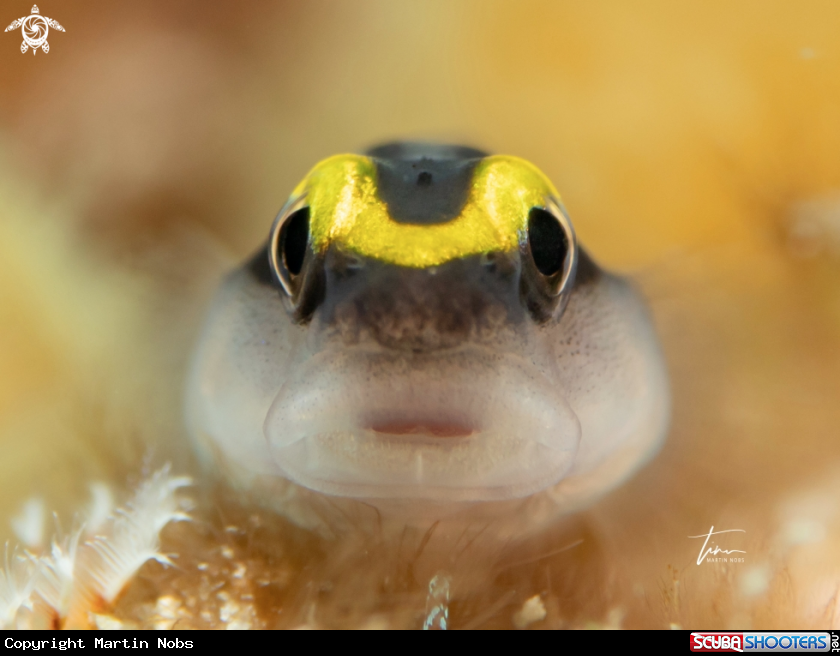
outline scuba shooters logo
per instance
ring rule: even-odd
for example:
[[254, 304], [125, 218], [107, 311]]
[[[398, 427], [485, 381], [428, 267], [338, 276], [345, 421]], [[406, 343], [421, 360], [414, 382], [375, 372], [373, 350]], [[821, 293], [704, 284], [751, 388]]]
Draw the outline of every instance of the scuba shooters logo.
[[691, 632], [690, 637], [690, 651], [695, 652], [782, 652], [791, 653], [839, 651], [837, 632]]
[[61, 32], [65, 31], [64, 27], [59, 24], [56, 20], [41, 15], [37, 5], [33, 5], [30, 15], [19, 18], [13, 21], [9, 26], [5, 28], [5, 33], [20, 27], [23, 38], [21, 46], [21, 53], [25, 53], [31, 48], [34, 56], [38, 48], [42, 49], [44, 53], [48, 53], [50, 47], [47, 41], [47, 37], [50, 27]]

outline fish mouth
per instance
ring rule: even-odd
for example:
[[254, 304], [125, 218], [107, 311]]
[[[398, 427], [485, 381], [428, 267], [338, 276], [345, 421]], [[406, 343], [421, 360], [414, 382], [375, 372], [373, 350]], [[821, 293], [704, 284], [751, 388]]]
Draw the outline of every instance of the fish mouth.
[[409, 356], [350, 349], [318, 353], [278, 391], [264, 421], [264, 431], [274, 463], [283, 475], [298, 484], [329, 495], [374, 499], [422, 499], [448, 501], [489, 501], [528, 496], [561, 480], [573, 465], [581, 434], [579, 419], [548, 379], [520, 356], [471, 347], [443, 356]]
[[378, 434], [399, 436], [403, 435], [424, 435], [436, 438], [447, 438], [468, 437], [475, 432], [473, 428], [466, 425], [451, 423], [443, 423], [434, 421], [420, 422], [403, 422], [393, 421], [389, 423], [375, 424], [369, 427]]

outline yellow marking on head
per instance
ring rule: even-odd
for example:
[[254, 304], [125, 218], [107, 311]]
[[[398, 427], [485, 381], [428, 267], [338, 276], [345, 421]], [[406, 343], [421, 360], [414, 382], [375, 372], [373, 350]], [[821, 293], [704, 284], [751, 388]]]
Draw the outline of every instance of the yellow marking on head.
[[475, 168], [467, 200], [459, 216], [445, 223], [426, 225], [400, 223], [390, 217], [387, 205], [378, 197], [376, 164], [369, 158], [356, 155], [336, 155], [317, 164], [294, 192], [296, 196], [306, 193], [310, 212], [310, 238], [313, 250], [323, 253], [331, 243], [362, 256], [405, 267], [420, 268], [437, 266], [454, 259], [493, 252], [508, 252], [516, 249], [525, 237], [529, 211], [533, 206], [544, 206], [548, 198], [557, 196], [556, 190], [544, 175], [528, 161], [509, 156], [492, 156], [482, 159]]

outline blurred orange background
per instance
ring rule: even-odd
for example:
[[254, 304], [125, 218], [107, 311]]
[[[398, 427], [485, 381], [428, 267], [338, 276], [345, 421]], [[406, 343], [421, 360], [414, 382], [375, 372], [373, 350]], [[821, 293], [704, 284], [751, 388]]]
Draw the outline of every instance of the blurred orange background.
[[[811, 606], [838, 622], [831, 600], [840, 563], [831, 553], [840, 532], [835, 509], [813, 510], [829, 536], [806, 553], [781, 544], [790, 500], [811, 484], [819, 500], [836, 497], [840, 352], [840, 4], [833, 1], [588, 2], [472, 0], [250, 2], [46, 0], [39, 11], [63, 24], [67, 32], [49, 31], [50, 53], [21, 54], [19, 29], [0, 36], [0, 528], [31, 494], [44, 494], [50, 506], [66, 512], [85, 498], [90, 479], [125, 480], [149, 450], [190, 466], [179, 417], [181, 380], [205, 302], [222, 272], [257, 248], [291, 189], [319, 158], [397, 138], [453, 141], [530, 159], [548, 174], [560, 191], [584, 245], [607, 267], [635, 276], [650, 298], [670, 363], [674, 388], [674, 428], [664, 453], [627, 488], [592, 511], [646, 592], [662, 595], [665, 566], [687, 567], [697, 555], [683, 536], [727, 519], [749, 526], [767, 572], [785, 568]], [[737, 574], [705, 584], [736, 589], [715, 611], [697, 600], [690, 618], [716, 622], [739, 603]], [[630, 625], [685, 623], [686, 606], [645, 614], [625, 599]], [[630, 520], [668, 537], [649, 554], [631, 537]], [[0, 24], [30, 14], [29, 1], [1, 0]], [[780, 620], [769, 608], [750, 616], [756, 625]]]

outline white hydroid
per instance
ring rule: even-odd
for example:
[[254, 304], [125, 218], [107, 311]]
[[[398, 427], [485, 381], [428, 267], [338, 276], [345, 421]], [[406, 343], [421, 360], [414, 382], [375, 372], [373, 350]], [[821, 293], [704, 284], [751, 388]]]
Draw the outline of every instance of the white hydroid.
[[85, 544], [93, 551], [93, 557], [87, 559], [86, 574], [95, 593], [107, 602], [112, 602], [140, 567], [147, 561], [152, 559], [166, 565], [172, 563], [166, 555], [159, 553], [159, 532], [170, 522], [190, 519], [174, 494], [180, 488], [190, 485], [189, 477], [171, 477], [168, 464], [141, 484], [132, 500], [123, 508], [118, 509], [104, 527], [104, 531]]
[[188, 501], [177, 498], [177, 490], [191, 484], [190, 478], [172, 476], [168, 464], [144, 480], [124, 507], [116, 509], [104, 522], [95, 517], [98, 529], [93, 537], [82, 542], [85, 526], [80, 527], [67, 535], [54, 538], [48, 553], [22, 555], [6, 550], [5, 569], [0, 569], [0, 628], [13, 628], [21, 625], [21, 609], [31, 609], [34, 616], [45, 613], [49, 616], [32, 619], [22, 623], [34, 626], [64, 626], [66, 618], [76, 618], [75, 622], [84, 624], [89, 611], [111, 605], [145, 562], [155, 560], [163, 564], [171, 564], [169, 557], [160, 552], [160, 532], [169, 522], [187, 520]]
[[17, 516], [11, 518], [10, 524], [14, 533], [27, 549], [37, 549], [43, 547], [44, 531], [46, 513], [44, 500], [39, 497], [33, 497], [26, 502]]
[[35, 574], [38, 566], [30, 560], [13, 551], [10, 558], [9, 548], [7, 544], [5, 554], [5, 569], [0, 569], [0, 629], [16, 628], [16, 619], [20, 610], [24, 608], [31, 608], [31, 598], [35, 583]]
[[91, 501], [86, 511], [84, 531], [89, 534], [96, 534], [110, 517], [116, 504], [111, 489], [106, 483], [100, 482], [94, 482], [89, 485], [89, 489], [91, 493]]
[[37, 565], [34, 590], [60, 618], [66, 617], [70, 610], [70, 605], [73, 599], [76, 586], [76, 565], [80, 538], [83, 529], [79, 528], [67, 536], [54, 538], [49, 553], [38, 557], [33, 556], [32, 560]]

